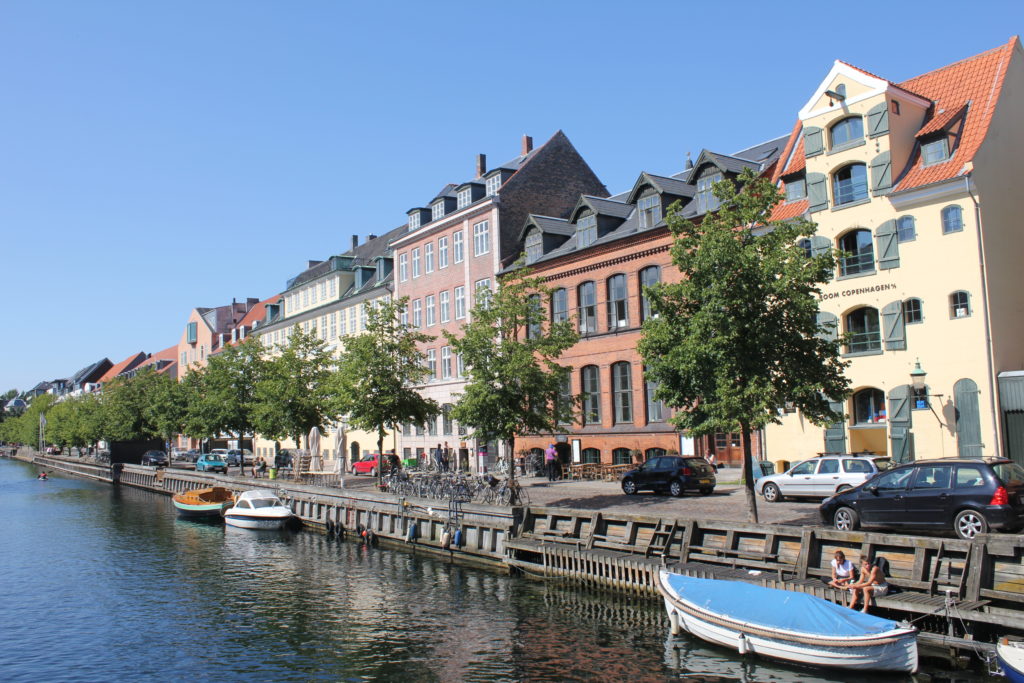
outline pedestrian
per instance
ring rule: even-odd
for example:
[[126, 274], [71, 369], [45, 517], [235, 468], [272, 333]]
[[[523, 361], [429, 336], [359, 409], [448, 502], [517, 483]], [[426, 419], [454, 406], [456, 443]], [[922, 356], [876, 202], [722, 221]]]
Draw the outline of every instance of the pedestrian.
[[552, 482], [556, 480], [557, 452], [554, 444], [552, 442], [545, 451], [545, 462], [547, 469], [548, 481]]
[[451, 453], [449, 445], [447, 441], [445, 441], [442, 453], [442, 460], [444, 471], [448, 471], [450, 463], [450, 455]]
[[439, 442], [433, 452], [433, 458], [435, 465], [439, 471], [444, 471], [442, 450], [442, 446]]

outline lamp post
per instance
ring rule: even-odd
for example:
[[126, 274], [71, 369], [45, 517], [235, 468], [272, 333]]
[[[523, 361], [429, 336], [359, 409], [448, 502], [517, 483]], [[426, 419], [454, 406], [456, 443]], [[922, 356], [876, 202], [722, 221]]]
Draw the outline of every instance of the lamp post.
[[922, 368], [919, 359], [916, 359], [914, 369], [910, 372], [911, 382], [915, 392], [920, 392], [927, 389], [925, 382], [927, 373]]

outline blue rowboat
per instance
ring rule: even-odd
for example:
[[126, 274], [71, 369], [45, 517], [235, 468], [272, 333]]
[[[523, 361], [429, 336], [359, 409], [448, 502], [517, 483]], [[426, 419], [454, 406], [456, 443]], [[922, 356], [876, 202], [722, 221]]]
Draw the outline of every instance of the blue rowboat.
[[1024, 641], [1012, 641], [1004, 637], [1000, 639], [996, 646], [996, 652], [999, 664], [1008, 681], [1012, 683], [1024, 683]]

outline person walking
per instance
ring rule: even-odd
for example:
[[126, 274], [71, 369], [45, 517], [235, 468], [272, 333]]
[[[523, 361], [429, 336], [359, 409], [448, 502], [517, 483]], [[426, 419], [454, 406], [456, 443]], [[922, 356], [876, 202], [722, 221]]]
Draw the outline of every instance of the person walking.
[[443, 454], [442, 447], [439, 442], [433, 452], [433, 458], [438, 471], [443, 472], [444, 471], [443, 460]]
[[545, 462], [547, 470], [548, 481], [552, 482], [556, 480], [557, 452], [554, 444], [552, 442], [545, 451]]

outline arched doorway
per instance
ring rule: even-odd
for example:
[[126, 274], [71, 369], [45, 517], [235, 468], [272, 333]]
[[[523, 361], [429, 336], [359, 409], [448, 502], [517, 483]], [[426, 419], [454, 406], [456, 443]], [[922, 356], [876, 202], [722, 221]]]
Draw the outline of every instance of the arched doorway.
[[360, 446], [358, 442], [353, 442], [350, 446], [351, 463], [355, 463], [359, 460]]

